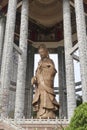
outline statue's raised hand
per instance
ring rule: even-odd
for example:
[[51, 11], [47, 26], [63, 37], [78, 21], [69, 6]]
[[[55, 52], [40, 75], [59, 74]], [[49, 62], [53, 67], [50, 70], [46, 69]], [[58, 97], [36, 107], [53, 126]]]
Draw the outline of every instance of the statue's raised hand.
[[35, 75], [31, 80], [31, 85], [33, 85], [37, 83], [37, 80]]

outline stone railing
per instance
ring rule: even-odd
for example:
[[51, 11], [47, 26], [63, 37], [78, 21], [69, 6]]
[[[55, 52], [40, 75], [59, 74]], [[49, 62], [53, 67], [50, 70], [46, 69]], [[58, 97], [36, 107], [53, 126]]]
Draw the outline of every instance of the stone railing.
[[54, 125], [58, 124], [62, 124], [66, 125], [69, 124], [69, 120], [67, 119], [57, 119], [59, 118], [53, 119], [48, 119], [50, 118], [46, 119], [35, 119], [31, 118], [33, 119], [16, 119], [18, 120], [14, 119], [4, 119], [7, 121], [11, 122], [15, 122], [15, 124], [56, 124]]
[[24, 126], [34, 125], [32, 126], [37, 125], [37, 126], [40, 125], [46, 125], [44, 126], [49, 125], [62, 126], [60, 125], [64, 126], [67, 126], [69, 124], [69, 120], [67, 119], [57, 119], [59, 118], [53, 119], [48, 119], [50, 118], [46, 119], [32, 119], [34, 118], [30, 119], [16, 119], [18, 120], [14, 119], [10, 119], [6, 118], [7, 119], [2, 119], [3, 123], [8, 125], [15, 130], [25, 130]]

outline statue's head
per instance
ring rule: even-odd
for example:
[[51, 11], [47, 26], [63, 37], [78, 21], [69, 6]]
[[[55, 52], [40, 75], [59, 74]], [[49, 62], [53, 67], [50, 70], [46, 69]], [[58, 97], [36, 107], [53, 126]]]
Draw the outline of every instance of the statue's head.
[[43, 44], [42, 44], [38, 47], [38, 51], [41, 57], [41, 59], [43, 59], [49, 56], [48, 53], [48, 51], [45, 45]]

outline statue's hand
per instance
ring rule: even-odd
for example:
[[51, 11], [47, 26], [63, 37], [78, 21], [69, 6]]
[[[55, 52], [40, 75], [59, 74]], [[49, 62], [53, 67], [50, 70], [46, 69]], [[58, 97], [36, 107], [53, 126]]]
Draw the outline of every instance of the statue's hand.
[[31, 85], [33, 85], [37, 83], [36, 77], [34, 76], [31, 80]]

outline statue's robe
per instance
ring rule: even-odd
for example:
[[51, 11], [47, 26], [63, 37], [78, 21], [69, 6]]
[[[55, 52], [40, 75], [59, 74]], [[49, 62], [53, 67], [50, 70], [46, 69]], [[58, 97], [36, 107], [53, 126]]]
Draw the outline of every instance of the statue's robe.
[[50, 58], [46, 58], [44, 59], [39, 61], [37, 70], [36, 71], [36, 85], [35, 96], [34, 94], [33, 104], [32, 102], [34, 110], [37, 111], [37, 117], [45, 118], [49, 117], [50, 118], [55, 118], [55, 116], [54, 111], [55, 111], [59, 108], [59, 104], [57, 102], [55, 98], [54, 87], [54, 79], [56, 72], [56, 70], [53, 62]]

